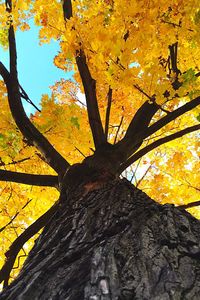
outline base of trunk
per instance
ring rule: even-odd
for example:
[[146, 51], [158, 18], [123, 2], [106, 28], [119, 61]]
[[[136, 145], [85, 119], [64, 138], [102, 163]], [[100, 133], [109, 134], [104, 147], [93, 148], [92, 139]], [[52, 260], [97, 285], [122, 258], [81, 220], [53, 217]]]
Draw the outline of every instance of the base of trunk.
[[62, 300], [66, 299], [71, 300], [104, 300], [155, 299], [159, 300], [170, 299], [199, 299], [200, 291], [200, 222], [182, 209], [175, 208], [172, 204], [162, 206], [153, 201], [145, 194], [124, 180], [114, 180], [100, 188], [86, 193], [81, 188], [71, 193], [62, 191], [59, 208], [46, 227], [33, 248], [19, 276], [1, 295], [1, 299], [11, 300], [15, 299], [26, 300], [34, 299], [47, 300]]

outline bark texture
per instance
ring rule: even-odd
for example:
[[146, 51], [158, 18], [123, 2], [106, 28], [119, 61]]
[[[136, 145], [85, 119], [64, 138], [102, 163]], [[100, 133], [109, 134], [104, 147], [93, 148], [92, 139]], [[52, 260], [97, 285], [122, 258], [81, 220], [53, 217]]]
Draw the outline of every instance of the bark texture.
[[200, 299], [200, 222], [182, 209], [175, 208], [172, 204], [162, 206], [152, 200], [144, 193], [130, 184], [125, 180], [115, 179], [105, 183], [95, 182], [80, 185], [74, 189], [67, 188], [63, 185], [60, 198], [60, 204], [58, 209], [43, 231], [29, 255], [19, 276], [0, 296], [0, 300], [40, 300], [111, 300], [156, 299], [154, 300]]

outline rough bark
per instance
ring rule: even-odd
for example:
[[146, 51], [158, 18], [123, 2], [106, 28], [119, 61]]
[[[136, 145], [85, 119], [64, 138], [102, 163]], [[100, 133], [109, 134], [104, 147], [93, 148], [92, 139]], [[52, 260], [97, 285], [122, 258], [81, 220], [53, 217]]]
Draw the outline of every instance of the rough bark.
[[66, 176], [61, 193], [58, 209], [43, 231], [29, 255], [19, 276], [0, 296], [0, 300], [29, 300], [34, 299], [47, 300], [65, 300], [99, 300], [166, 299], [199, 299], [200, 291], [200, 222], [184, 210], [170, 205], [162, 206], [152, 200], [144, 193], [130, 184], [124, 179], [110, 179], [106, 182], [95, 179], [85, 182], [73, 188], [73, 184], [68, 185], [69, 180]]

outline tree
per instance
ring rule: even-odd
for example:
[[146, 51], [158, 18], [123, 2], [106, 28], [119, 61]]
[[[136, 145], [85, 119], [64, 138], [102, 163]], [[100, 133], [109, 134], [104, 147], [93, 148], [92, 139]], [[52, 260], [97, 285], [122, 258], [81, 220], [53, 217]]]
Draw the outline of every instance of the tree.
[[[199, 299], [200, 255], [199, 221], [184, 210], [200, 203], [191, 203], [198, 193], [198, 150], [199, 108], [200, 100], [198, 56], [199, 52], [199, 35], [200, 10], [198, 1], [189, 2], [184, 0], [175, 5], [171, 0], [163, 4], [155, 1], [63, 1], [62, 5], [57, 1], [27, 1], [19, 2], [6, 1], [6, 8], [1, 4], [2, 41], [7, 31], [10, 60], [10, 71], [0, 62], [2, 108], [2, 128], [7, 128], [1, 135], [2, 159], [1, 164], [5, 169], [0, 170], [0, 180], [30, 185], [53, 187], [60, 193], [58, 201], [21, 233], [6, 252], [7, 259], [0, 272], [0, 278], [4, 283], [5, 288], [0, 299]], [[15, 29], [28, 29], [27, 19], [34, 15], [36, 24], [41, 26], [40, 39], [45, 42], [52, 38], [60, 39], [61, 52], [55, 57], [54, 63], [63, 69], [74, 68], [74, 81], [61, 81], [54, 84], [52, 97], [43, 96], [40, 109], [28, 119], [22, 104], [22, 98], [33, 104], [18, 81]], [[137, 188], [150, 182], [153, 194], [160, 193], [166, 200], [168, 195], [172, 196], [172, 188], [176, 177], [184, 178], [191, 197], [178, 208], [168, 204], [162, 206]], [[23, 203], [22, 207], [1, 230], [8, 229], [18, 217], [18, 226], [29, 224], [30, 220], [20, 213], [30, 205], [31, 199], [27, 200], [27, 193], [20, 192], [17, 184], [13, 189], [4, 188], [3, 192], [8, 193], [8, 200], [19, 194], [18, 204]], [[24, 244], [43, 228], [42, 232], [32, 248], [18, 277], [8, 286], [9, 277], [17, 256], [19, 261], [24, 251]], [[133, 163], [143, 159], [144, 166], [147, 162], [143, 157], [148, 154], [148, 163], [144, 176], [136, 177], [136, 187], [119, 176]], [[56, 193], [39, 189], [40, 195], [39, 211], [33, 217], [46, 208], [45, 199], [49, 197], [51, 204]], [[76, 98], [79, 87], [85, 93], [86, 105]], [[157, 148], [162, 149], [163, 156], [159, 160], [149, 152]], [[80, 144], [79, 155], [72, 153], [76, 144]], [[9, 216], [7, 209], [13, 205], [4, 205], [3, 212]], [[180, 191], [174, 189], [174, 195], [180, 196]], [[185, 187], [181, 185], [182, 192], [187, 196]], [[87, 129], [86, 113], [90, 124]], [[126, 174], [131, 177], [131, 168]], [[151, 174], [147, 174], [150, 169], [155, 169]], [[81, 155], [86, 156], [81, 163]], [[36, 174], [29, 173], [36, 169]], [[185, 136], [181, 143], [179, 138]], [[55, 142], [59, 152], [54, 148]], [[73, 130], [73, 141], [70, 131]]]

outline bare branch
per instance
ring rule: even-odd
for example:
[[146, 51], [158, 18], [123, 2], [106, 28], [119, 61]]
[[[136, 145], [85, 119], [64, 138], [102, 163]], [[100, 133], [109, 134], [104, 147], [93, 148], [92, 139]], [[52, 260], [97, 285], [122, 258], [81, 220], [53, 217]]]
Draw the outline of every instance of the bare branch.
[[[119, 150], [123, 153], [127, 153], [130, 155], [129, 156], [135, 152], [138, 148], [138, 144], [139, 146], [143, 140], [159, 130], [160, 129], [185, 113], [191, 110], [197, 106], [200, 105], [200, 97], [198, 97], [194, 99], [173, 111], [169, 113], [165, 116], [150, 126], [145, 129], [141, 130], [139, 127], [139, 120], [137, 124], [138, 124], [138, 132], [135, 132], [135, 134], [131, 136], [126, 134], [124, 138], [118, 143]], [[150, 113], [149, 118], [151, 115], [151, 111], [150, 109]], [[145, 113], [141, 114], [145, 116]], [[148, 110], [148, 105], [147, 107], [147, 112]]]
[[27, 101], [27, 103], [31, 104], [38, 112], [42, 112], [41, 111], [32, 101], [29, 97], [28, 95], [22, 87], [23, 86], [19, 85], [20, 89], [20, 96]]
[[[147, 128], [155, 113], [158, 111], [159, 107], [155, 102], [152, 102], [146, 101], [138, 110], [134, 116], [129, 126], [123, 139], [118, 143], [119, 147], [122, 147], [126, 157], [128, 157], [138, 149], [141, 145], [144, 139], [140, 139], [137, 143], [135, 143], [136, 141], [135, 136], [137, 136], [138, 132], [142, 134]], [[131, 144], [129, 145], [134, 144], [134, 147], [128, 146], [129, 142]], [[125, 145], [127, 145], [127, 147], [123, 147]]]
[[63, 5], [63, 11], [64, 19], [67, 20], [67, 19], [69, 20], [72, 16], [72, 5], [71, 0], [64, 0], [62, 1]]
[[4, 166], [13, 165], [21, 163], [30, 159], [32, 157], [26, 157], [28, 158], [24, 158], [20, 160], [16, 161], [13, 160], [12, 162], [8, 163], [7, 164], [2, 161], [0, 157], [0, 166]]
[[42, 186], [47, 186], [54, 187], [58, 188], [58, 176], [48, 175], [44, 175], [30, 174], [15, 172], [4, 170], [0, 170], [0, 181], [9, 181], [14, 182], [31, 185]]
[[142, 131], [147, 128], [154, 115], [159, 109], [159, 105], [153, 102], [154, 103], [149, 103], [147, 100], [137, 111], [132, 120], [128, 128], [126, 133], [125, 138], [130, 136], [133, 137], [137, 132]]
[[176, 75], [177, 78], [180, 73], [181, 75], [181, 71], [178, 68], [178, 42], [175, 43], [169, 46], [170, 56], [170, 61], [171, 65], [169, 70], [170, 72], [173, 71]]
[[123, 122], [124, 117], [122, 115], [120, 122], [120, 124], [116, 127], [118, 127], [117, 130], [114, 141], [114, 144], [116, 144], [117, 138], [121, 127]]
[[[80, 46], [80, 50], [76, 52], [76, 61], [84, 89], [86, 98], [87, 109], [89, 122], [93, 137], [96, 149], [101, 145], [106, 143], [106, 139], [103, 128], [99, 111], [97, 98], [96, 93], [96, 82], [92, 77], [89, 69], [87, 64], [87, 60], [84, 52], [82, 48]], [[72, 16], [72, 7], [71, 0], [64, 0], [63, 3], [63, 10], [64, 18], [65, 20], [69, 20]]]
[[[161, 19], [161, 23], [162, 22], [166, 24], [173, 25], [171, 26], [176, 27], [183, 28], [180, 22], [178, 24], [171, 22]], [[189, 28], [184, 28], [184, 29], [189, 31], [191, 32], [195, 31]]]
[[198, 206], [200, 206], [200, 201], [194, 201], [196, 202], [187, 203], [189, 204], [182, 205], [176, 206], [180, 208], [186, 209]]
[[158, 140], [154, 142], [143, 148], [130, 157], [126, 162], [122, 163], [119, 169], [119, 173], [121, 173], [129, 166], [143, 156], [154, 149], [163, 144], [169, 142], [173, 140], [181, 137], [186, 134], [199, 130], [200, 130], [200, 124], [198, 124], [179, 131], [180, 132], [177, 132], [168, 136], [161, 138]]
[[9, 249], [5, 254], [7, 259], [4, 265], [0, 271], [0, 284], [3, 280], [6, 286], [6, 283], [7, 285], [10, 275], [12, 269], [16, 258], [19, 252], [22, 248], [24, 244], [40, 230], [40, 229], [44, 227], [56, 211], [58, 206], [57, 202], [54, 206], [53, 206], [45, 213], [26, 229], [12, 244]]
[[185, 104], [173, 111], [168, 114], [153, 124], [147, 129], [145, 134], [145, 138], [149, 136], [154, 133], [160, 129], [185, 113], [188, 112], [199, 105], [200, 105], [200, 97], [196, 97], [196, 98]]
[[69, 163], [59, 154], [49, 142], [36, 128], [30, 121], [25, 112], [21, 101], [17, 72], [16, 58], [17, 59], [16, 53], [16, 49], [14, 31], [12, 24], [9, 30], [9, 39], [10, 61], [10, 74], [4, 65], [0, 61], [0, 73], [3, 78], [7, 88], [8, 94], [8, 99], [11, 112], [14, 119], [19, 129], [26, 139], [40, 151], [44, 157], [46, 162], [59, 174], [63, 174], [68, 167], [69, 167]]
[[147, 174], [150, 170], [152, 167], [152, 165], [149, 165], [149, 166], [144, 173], [137, 183], [136, 187], [139, 187], [140, 183], [143, 181]]
[[86, 99], [88, 117], [96, 149], [101, 145], [107, 142], [106, 141], [106, 140], [101, 120], [98, 105], [96, 94], [96, 82], [92, 77], [89, 70], [83, 50], [80, 50], [76, 57], [76, 61], [78, 68], [82, 81], [84, 88]]
[[105, 135], [107, 141], [108, 136], [109, 124], [110, 114], [112, 99], [112, 90], [110, 86], [109, 89], [107, 97], [108, 102], [107, 103], [106, 113], [105, 128]]
[[85, 159], [86, 157], [82, 151], [78, 148], [75, 146], [75, 148]]
[[10, 13], [12, 10], [12, 1], [10, 0], [5, 0], [6, 10], [6, 11]]
[[[13, 217], [12, 216], [9, 222], [7, 224], [0, 228], [0, 232], [1, 232], [7, 228], [5, 227], [8, 227], [11, 223], [12, 225], [12, 223], [16, 218], [19, 214], [21, 212], [20, 211], [16, 212], [16, 213]], [[31, 199], [26, 202], [26, 204], [20, 209], [22, 210], [33, 200]]]
[[135, 83], [134, 87], [140, 92], [148, 98], [151, 102], [155, 102], [155, 95], [151, 96], [150, 96], [145, 92], [137, 85]]

